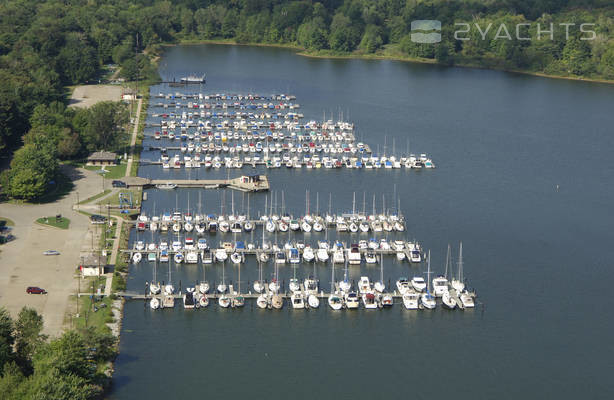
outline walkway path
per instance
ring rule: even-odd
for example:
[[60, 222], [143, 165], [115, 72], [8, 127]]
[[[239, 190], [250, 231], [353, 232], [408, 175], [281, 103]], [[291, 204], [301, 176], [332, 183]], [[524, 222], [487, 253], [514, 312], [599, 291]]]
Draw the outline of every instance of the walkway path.
[[132, 135], [131, 139], [130, 150], [130, 155], [129, 157], [125, 177], [130, 176], [131, 168], [133, 161], [136, 142], [137, 139], [142, 105], [142, 98], [139, 98], [137, 108], [135, 121]]

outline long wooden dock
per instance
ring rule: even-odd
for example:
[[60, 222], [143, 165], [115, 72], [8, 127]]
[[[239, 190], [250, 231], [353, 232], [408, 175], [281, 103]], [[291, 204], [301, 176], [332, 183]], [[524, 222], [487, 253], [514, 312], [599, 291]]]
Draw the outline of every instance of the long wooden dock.
[[142, 189], [156, 187], [162, 189], [189, 188], [217, 189], [222, 188], [228, 188], [246, 192], [250, 192], [269, 191], [270, 185], [267, 176], [263, 175], [254, 175], [252, 176], [243, 176], [236, 178], [227, 180], [215, 179], [198, 179], [178, 180], [174, 179], [170, 180], [159, 180], [140, 177], [127, 177], [120, 179], [126, 186], [126, 188], [137, 188]]

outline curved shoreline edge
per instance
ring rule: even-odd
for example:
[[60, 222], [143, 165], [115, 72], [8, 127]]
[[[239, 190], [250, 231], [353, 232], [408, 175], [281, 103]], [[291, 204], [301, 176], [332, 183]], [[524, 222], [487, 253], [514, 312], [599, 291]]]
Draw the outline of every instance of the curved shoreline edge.
[[[302, 47], [296, 45], [290, 44], [250, 43], [239, 43], [234, 40], [204, 39], [202, 40], [181, 40], [176, 43], [161, 43], [161, 47], [187, 46], [208, 44], [219, 45], [280, 48], [294, 50], [296, 55], [304, 57], [327, 59], [351, 59], [374, 60], [385, 60], [414, 63], [419, 64], [429, 64], [444, 67], [454, 67], [497, 71], [546, 78], [574, 81], [606, 84], [610, 85], [614, 85], [614, 80], [574, 76], [553, 75], [542, 72], [511, 69], [476, 65], [471, 63], [465, 64], [461, 63], [452, 65], [448, 65], [437, 62], [435, 59], [417, 58], [401, 56], [374, 54], [325, 54], [313, 53]], [[160, 58], [157, 54], [155, 62]]]

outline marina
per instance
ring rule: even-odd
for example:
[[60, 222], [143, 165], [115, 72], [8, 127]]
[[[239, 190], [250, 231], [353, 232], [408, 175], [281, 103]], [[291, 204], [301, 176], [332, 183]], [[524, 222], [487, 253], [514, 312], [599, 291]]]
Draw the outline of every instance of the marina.
[[[387, 233], [389, 243], [397, 238], [421, 244], [423, 262], [397, 261], [396, 255], [384, 256], [383, 282], [392, 295], [400, 278], [422, 277], [424, 285], [445, 274], [446, 244], [452, 243], [456, 276], [459, 244], [462, 240], [465, 281], [478, 292], [474, 309], [448, 311], [443, 305], [443, 297], [435, 297], [435, 309], [407, 310], [402, 298], [393, 297], [393, 307], [365, 308], [360, 293], [347, 299], [354, 308], [336, 310], [322, 297], [318, 309], [300, 309], [301, 297], [290, 294], [290, 279], [318, 278], [320, 292], [331, 295], [331, 264], [318, 262], [274, 265], [271, 255], [261, 271], [255, 256], [246, 256], [240, 265], [228, 260], [206, 265], [157, 261], [157, 278], [153, 279], [154, 261], [147, 261], [147, 250], [139, 264], [130, 263], [126, 289], [119, 292], [145, 296], [145, 282], [173, 282], [177, 292], [173, 308], [151, 310], [150, 300], [125, 300], [120, 346], [110, 399], [195, 397], [211, 394], [231, 398], [261, 395], [275, 400], [293, 395], [298, 384], [312, 397], [408, 397], [423, 392], [428, 396], [468, 399], [477, 397], [543, 397], [578, 398], [598, 389], [608, 370], [607, 352], [595, 352], [584, 343], [608, 343], [607, 314], [611, 301], [588, 296], [560, 296], [586, 286], [598, 293], [608, 293], [612, 255], [608, 230], [611, 225], [608, 179], [612, 172], [608, 162], [611, 89], [602, 84], [545, 79], [501, 72], [377, 60], [306, 58], [286, 49], [204, 45], [168, 47], [159, 64], [164, 82], [206, 67], [207, 87], [201, 93], [292, 93], [305, 117], [299, 123], [322, 120], [323, 111], [350, 109], [356, 140], [369, 145], [375, 154], [389, 154], [395, 138], [397, 150], [405, 149], [408, 138], [413, 154], [428, 153], [437, 169], [413, 173], [394, 170], [379, 174], [355, 169], [312, 171], [282, 168], [265, 170], [273, 192], [285, 190], [285, 212], [278, 200], [276, 215], [287, 213], [297, 219], [315, 213], [315, 192], [320, 192], [320, 214], [327, 214], [328, 193], [333, 193], [333, 214], [351, 209], [353, 192], [367, 191], [368, 215], [370, 195], [377, 194], [379, 215], [382, 193], [389, 199], [386, 208], [394, 209], [399, 197], [407, 231]], [[150, 188], [141, 214], [161, 217], [166, 211], [230, 217], [230, 191], [197, 189], [163, 190]], [[223, 281], [237, 292], [241, 266], [241, 295], [255, 294], [254, 281], [272, 282], [277, 268], [283, 309], [259, 308], [257, 298], [244, 297], [244, 307], [221, 306], [215, 290]], [[386, 238], [386, 233], [365, 233], [316, 233], [312, 232], [265, 233], [265, 240], [283, 247], [288, 240], [315, 246], [318, 240], [358, 243], [360, 239]], [[158, 165], [141, 164], [138, 175], [158, 180], [205, 178], [226, 179], [227, 170], [163, 169]], [[201, 237], [214, 249], [225, 242], [261, 245], [261, 224], [253, 232], [205, 234], [190, 233], [196, 245]], [[358, 293], [364, 276], [374, 285], [381, 280], [381, 264], [367, 264], [363, 256], [360, 264], [347, 265], [348, 279]], [[257, 221], [264, 212], [266, 194], [250, 193], [249, 207], [242, 207], [242, 193], [235, 192], [235, 214]], [[205, 280], [211, 284], [209, 306], [185, 310], [182, 295]], [[149, 137], [161, 128], [146, 127], [141, 158], [158, 161], [161, 155], [147, 147], [181, 146], [182, 142]], [[133, 230], [126, 251], [140, 240], [145, 244], [176, 241], [176, 234]], [[151, 87], [151, 96], [183, 90], [163, 84]], [[583, 154], [590, 162], [569, 164], [569, 154]], [[345, 264], [335, 264], [335, 281], [344, 280]], [[313, 194], [311, 211], [305, 212], [305, 188]], [[197, 204], [199, 190], [204, 196], [200, 213]], [[430, 280], [425, 258], [431, 252]], [[185, 88], [186, 93], [198, 92], [198, 86]], [[455, 367], [455, 374], [445, 374], [446, 367]], [[205, 386], [192, 383], [210, 377]], [[178, 239], [185, 246], [185, 228]], [[452, 299], [452, 275], [447, 274]], [[149, 109], [153, 113], [164, 113], [163, 108]], [[599, 329], [586, 330], [597, 321]], [[302, 296], [303, 308], [310, 302]]]

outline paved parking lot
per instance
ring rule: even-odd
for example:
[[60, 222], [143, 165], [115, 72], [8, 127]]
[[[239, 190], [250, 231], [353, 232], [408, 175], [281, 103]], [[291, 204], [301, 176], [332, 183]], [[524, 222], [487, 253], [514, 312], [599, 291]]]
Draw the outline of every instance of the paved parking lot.
[[[95, 172], [64, 166], [66, 173], [74, 178], [75, 187], [71, 193], [54, 203], [38, 205], [20, 205], [5, 203], [0, 203], [0, 215], [12, 219], [16, 225], [11, 230], [16, 239], [0, 247], [0, 305], [7, 308], [15, 316], [24, 305], [32, 306], [44, 316], [44, 332], [53, 336], [61, 333], [65, 323], [65, 316], [69, 309], [72, 313], [75, 305], [69, 303], [69, 296], [77, 291], [76, 269], [79, 264], [82, 253], [90, 250], [92, 242], [88, 217], [78, 213], [72, 209], [77, 200], [77, 191], [81, 200], [100, 192], [100, 178]], [[39, 217], [61, 214], [71, 220], [68, 231], [39, 225], [34, 222]], [[25, 290], [27, 286], [38, 286], [48, 290], [48, 295], [28, 295]], [[44, 256], [43, 252], [50, 249], [60, 251], [60, 256]]]

